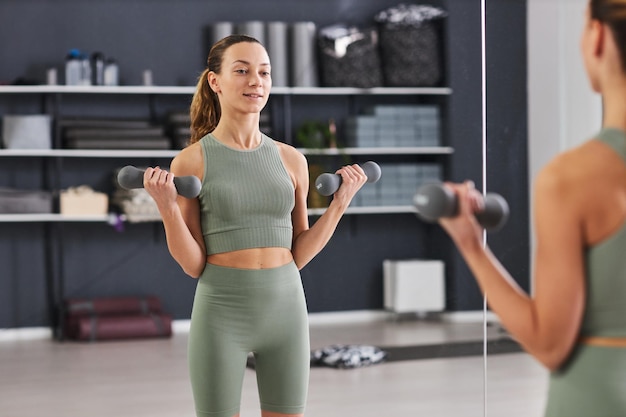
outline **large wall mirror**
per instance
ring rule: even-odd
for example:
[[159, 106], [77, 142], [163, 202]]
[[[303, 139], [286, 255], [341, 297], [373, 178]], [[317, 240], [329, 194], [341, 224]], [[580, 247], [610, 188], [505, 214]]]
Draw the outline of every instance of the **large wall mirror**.
[[[520, 198], [526, 201], [516, 201], [508, 227], [513, 227], [521, 235], [525, 232], [519, 228], [528, 228], [529, 240], [521, 242], [512, 238], [508, 232], [487, 237], [489, 244], [522, 287], [532, 292], [531, 280], [534, 237], [531, 225], [532, 188], [537, 172], [556, 154], [580, 143], [598, 131], [601, 125], [601, 100], [589, 87], [580, 52], [580, 40], [588, 0], [487, 0], [487, 100], [495, 105], [490, 106], [487, 119], [487, 178], [488, 188], [514, 199]], [[518, 355], [518, 361], [511, 361], [505, 356], [489, 354], [486, 361], [486, 415], [531, 416], [543, 416], [547, 391], [548, 371], [527, 354]], [[526, 36], [511, 36], [511, 25], [524, 24]], [[512, 195], [507, 191], [515, 187], [528, 189], [528, 195]], [[519, 106], [524, 111], [516, 113], [510, 110]]]

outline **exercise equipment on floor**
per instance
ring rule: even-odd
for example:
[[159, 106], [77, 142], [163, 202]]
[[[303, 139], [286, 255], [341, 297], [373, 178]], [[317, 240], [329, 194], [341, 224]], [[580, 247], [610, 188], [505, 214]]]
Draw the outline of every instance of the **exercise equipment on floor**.
[[107, 297], [87, 299], [71, 298], [65, 300], [65, 314], [64, 337], [71, 340], [86, 341], [94, 341], [148, 338], [164, 338], [172, 336], [172, 316], [163, 312], [160, 299], [154, 296], [138, 297], [128, 297]]

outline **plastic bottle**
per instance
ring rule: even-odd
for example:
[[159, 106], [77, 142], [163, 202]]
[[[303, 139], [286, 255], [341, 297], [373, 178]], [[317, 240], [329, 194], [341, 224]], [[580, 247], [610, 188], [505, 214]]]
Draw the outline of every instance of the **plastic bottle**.
[[71, 49], [68, 54], [66, 58], [65, 67], [65, 85], [81, 85], [81, 72], [80, 51], [76, 49]]
[[113, 58], [107, 58], [104, 68], [104, 85], [109, 86], [115, 86], [119, 85], [119, 73], [118, 66], [116, 62]]
[[88, 53], [85, 53], [81, 55], [80, 65], [81, 63], [81, 85], [91, 85], [92, 83], [91, 68], [91, 64]]
[[92, 84], [100, 86], [104, 84], [104, 55], [99, 52], [95, 52], [91, 55], [92, 75]]

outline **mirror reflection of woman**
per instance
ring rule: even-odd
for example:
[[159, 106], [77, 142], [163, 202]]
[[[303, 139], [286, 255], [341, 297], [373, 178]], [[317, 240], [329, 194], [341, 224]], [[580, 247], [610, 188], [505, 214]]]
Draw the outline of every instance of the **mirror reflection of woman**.
[[600, 132], [582, 144], [555, 157], [537, 176], [534, 186], [534, 225], [536, 236], [533, 295], [529, 295], [520, 288], [483, 242], [483, 232], [472, 213], [480, 209], [480, 198], [470, 182], [450, 185], [459, 196], [461, 215], [439, 221], [452, 238], [472, 271], [491, 308], [499, 317], [503, 325], [525, 350], [551, 371], [545, 417], [611, 417], [626, 416], [626, 0], [590, 0], [580, 46], [585, 67], [591, 87], [602, 96], [604, 109], [603, 124]]
[[[211, 50], [191, 105], [192, 142], [173, 159], [170, 173], [157, 167], [145, 169], [144, 186], [156, 202], [163, 219], [169, 252], [187, 274], [199, 279], [194, 299], [189, 340], [189, 369], [197, 417], [239, 417], [243, 378], [249, 352], [254, 353], [262, 417], [299, 417], [303, 415], [307, 396], [310, 356], [307, 310], [299, 271], [321, 251], [330, 239], [355, 194], [366, 182], [365, 172], [357, 165], [348, 165], [337, 170], [343, 181], [325, 212], [310, 228], [306, 204], [309, 188], [309, 173], [305, 157], [292, 146], [273, 140], [259, 130], [260, 113], [267, 103], [272, 85], [270, 61], [266, 50], [256, 39], [243, 35], [231, 35], [217, 42]], [[193, 175], [203, 180], [199, 198], [189, 199], [177, 196], [173, 181], [174, 175], [184, 176]]]

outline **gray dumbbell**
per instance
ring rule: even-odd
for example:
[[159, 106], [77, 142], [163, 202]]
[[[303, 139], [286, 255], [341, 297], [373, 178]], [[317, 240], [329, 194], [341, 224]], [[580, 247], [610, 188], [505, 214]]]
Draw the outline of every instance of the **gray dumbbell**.
[[[433, 183], [422, 185], [414, 196], [413, 201], [418, 213], [419, 217], [426, 221], [433, 222], [437, 221], [440, 217], [453, 217], [457, 215], [458, 211], [458, 201], [454, 192], [443, 184], [439, 183]], [[475, 214], [476, 219], [486, 230], [495, 231], [500, 229], [505, 224], [508, 219], [509, 213], [509, 208], [508, 204], [504, 198], [498, 194], [492, 193], [487, 193], [484, 197], [484, 209]]]

